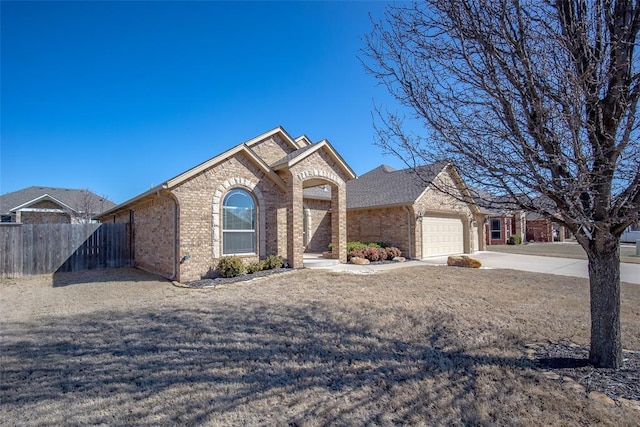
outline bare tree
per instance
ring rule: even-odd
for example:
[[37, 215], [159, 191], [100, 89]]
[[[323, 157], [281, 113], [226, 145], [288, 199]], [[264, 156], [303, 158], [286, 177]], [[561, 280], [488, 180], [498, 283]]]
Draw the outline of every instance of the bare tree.
[[[640, 1], [581, 0], [551, 1], [485, 0], [429, 0], [407, 6], [388, 6], [384, 21], [373, 22], [373, 31], [366, 37], [362, 61], [365, 67], [410, 113], [408, 118], [424, 125], [421, 131], [407, 131], [406, 116], [376, 108], [377, 143], [412, 166], [444, 159], [452, 161], [470, 185], [492, 192], [525, 210], [539, 213], [568, 228], [588, 255], [591, 296], [591, 335], [590, 362], [600, 367], [619, 367], [621, 363], [619, 238], [626, 227], [640, 219], [640, 154], [638, 102], [640, 95], [640, 68], [636, 41], [640, 24]], [[477, 202], [482, 206], [497, 200], [480, 198]]]
[[99, 196], [87, 188], [79, 191], [75, 198], [75, 202], [73, 206], [74, 212], [73, 214], [76, 220], [80, 223], [89, 223], [93, 221], [93, 216], [97, 215], [105, 210], [105, 205], [107, 198], [106, 196]]

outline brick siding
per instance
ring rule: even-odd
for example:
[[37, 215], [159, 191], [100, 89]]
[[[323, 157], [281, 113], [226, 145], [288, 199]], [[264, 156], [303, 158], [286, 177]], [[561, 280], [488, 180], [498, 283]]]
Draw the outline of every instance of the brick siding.
[[306, 227], [305, 232], [308, 239], [305, 252], [312, 253], [320, 253], [328, 250], [328, 246], [331, 242], [332, 237], [331, 230], [331, 214], [329, 210], [331, 207], [331, 202], [327, 200], [304, 199], [304, 209], [306, 217]]

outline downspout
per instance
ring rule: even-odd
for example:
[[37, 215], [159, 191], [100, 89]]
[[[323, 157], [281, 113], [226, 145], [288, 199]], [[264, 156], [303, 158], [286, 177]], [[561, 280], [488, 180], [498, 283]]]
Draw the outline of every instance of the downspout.
[[411, 212], [406, 205], [403, 205], [403, 209], [407, 212], [407, 226], [408, 232], [407, 230], [408, 244], [408, 257], [409, 259], [413, 259], [412, 255], [411, 228], [411, 220], [412, 216]]
[[172, 201], [174, 207], [173, 224], [173, 253], [172, 274], [169, 280], [175, 280], [177, 275], [176, 267], [177, 263], [178, 254], [177, 253], [177, 236], [178, 218], [177, 216], [178, 212], [178, 208], [177, 201], [174, 199], [165, 195], [161, 194], [160, 189], [158, 189], [157, 192], [158, 197], [168, 200]]

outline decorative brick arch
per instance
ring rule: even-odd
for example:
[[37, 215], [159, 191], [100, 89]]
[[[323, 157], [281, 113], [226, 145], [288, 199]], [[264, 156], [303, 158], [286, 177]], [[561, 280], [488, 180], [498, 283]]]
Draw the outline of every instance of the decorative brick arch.
[[329, 181], [339, 187], [341, 187], [344, 185], [344, 181], [337, 175], [333, 173], [322, 170], [317, 170], [308, 170], [297, 173], [296, 176], [299, 180], [304, 181], [309, 179], [320, 178]]
[[266, 217], [265, 213], [266, 207], [264, 198], [261, 190], [257, 187], [257, 183], [245, 178], [230, 178], [218, 186], [213, 196], [212, 207], [212, 228], [213, 232], [212, 241], [212, 255], [214, 259], [222, 257], [222, 250], [221, 245], [222, 241], [221, 222], [221, 204], [226, 193], [230, 190], [236, 188], [244, 189], [250, 192], [257, 200], [258, 240], [259, 241], [258, 252], [258, 256], [266, 256]]

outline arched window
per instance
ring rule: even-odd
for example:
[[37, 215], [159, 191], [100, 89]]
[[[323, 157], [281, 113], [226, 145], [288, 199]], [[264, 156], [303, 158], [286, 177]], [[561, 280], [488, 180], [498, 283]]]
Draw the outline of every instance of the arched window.
[[223, 255], [242, 254], [251, 254], [256, 253], [256, 211], [254, 199], [247, 191], [240, 189], [233, 189], [224, 197], [222, 214], [223, 218]]

